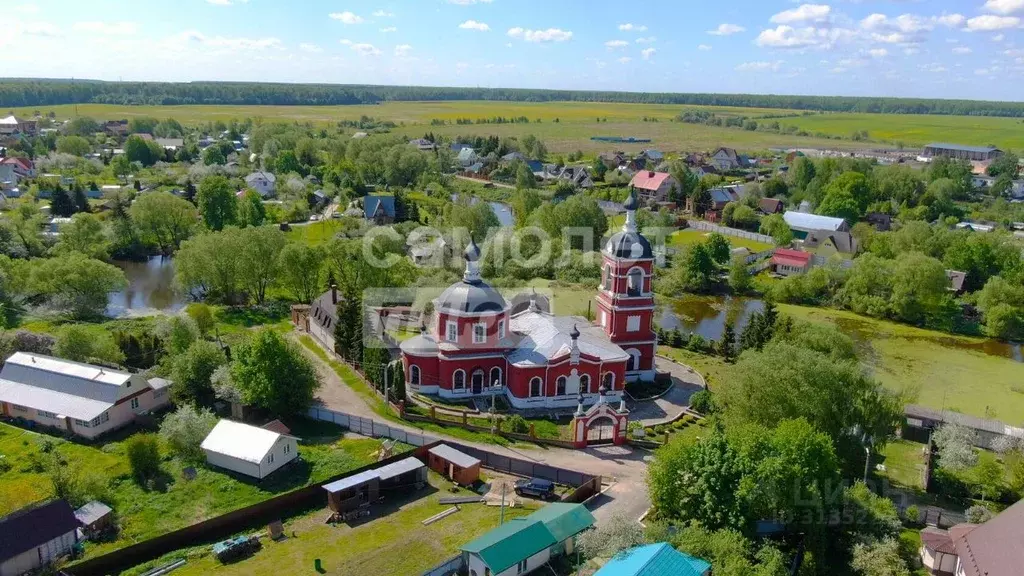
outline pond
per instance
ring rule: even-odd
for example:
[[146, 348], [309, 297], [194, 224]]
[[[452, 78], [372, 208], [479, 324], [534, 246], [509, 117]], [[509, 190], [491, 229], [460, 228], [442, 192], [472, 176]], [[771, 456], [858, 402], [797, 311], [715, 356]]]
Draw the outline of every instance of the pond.
[[108, 295], [107, 315], [114, 317], [146, 315], [162, 312], [176, 312], [184, 307], [186, 303], [185, 297], [174, 290], [173, 285], [174, 272], [171, 258], [155, 256], [144, 262], [124, 261], [112, 262], [124, 272], [129, 286], [123, 291], [113, 292]]
[[[689, 295], [659, 305], [655, 313], [656, 323], [665, 330], [677, 329], [689, 333], [696, 333], [709, 340], [721, 340], [727, 322], [733, 322], [737, 335], [743, 330], [751, 314], [763, 310], [765, 304], [759, 299]], [[1024, 363], [1024, 344], [987, 339], [975, 342], [951, 337], [929, 337], [928, 339], [949, 348], [978, 351], [988, 355], [1008, 358]], [[835, 322], [841, 331], [849, 336], [859, 345], [870, 344], [873, 336], [867, 323], [839, 317]]]
[[[511, 206], [503, 202], [491, 201], [487, 201], [502, 227], [512, 226], [514, 222]], [[482, 200], [476, 196], [472, 196], [469, 201], [470, 205], [474, 205]], [[459, 198], [459, 194], [450, 194], [451, 202], [457, 202]]]

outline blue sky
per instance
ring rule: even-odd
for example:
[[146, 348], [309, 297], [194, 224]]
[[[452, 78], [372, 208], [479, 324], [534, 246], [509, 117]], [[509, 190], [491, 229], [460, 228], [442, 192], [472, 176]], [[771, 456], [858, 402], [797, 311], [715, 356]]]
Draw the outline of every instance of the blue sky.
[[613, 0], [372, 0], [360, 2], [309, 0], [0, 0], [7, 34], [0, 36], [0, 76], [73, 77], [112, 80], [216, 80], [355, 83], [652, 91], [904, 96], [1018, 100], [1024, 87], [1024, 0], [838, 0], [828, 3], [802, 3], [783, 0], [734, 0], [727, 2], [652, 0], [634, 4]]

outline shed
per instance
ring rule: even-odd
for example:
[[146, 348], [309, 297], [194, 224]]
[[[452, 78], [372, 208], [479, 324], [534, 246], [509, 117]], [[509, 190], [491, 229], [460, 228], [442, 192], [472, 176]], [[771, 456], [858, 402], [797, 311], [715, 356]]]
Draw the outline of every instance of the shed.
[[222, 419], [203, 441], [201, 447], [206, 455], [209, 464], [223, 468], [255, 478], [261, 479], [298, 457], [297, 438], [292, 436], [237, 422]]
[[78, 524], [73, 511], [65, 500], [55, 500], [22, 509], [0, 519], [0, 576], [16, 576], [50, 564], [59, 558], [70, 553], [77, 542], [77, 532]]
[[391, 490], [411, 490], [423, 487], [427, 481], [427, 469], [423, 462], [414, 457], [409, 457], [375, 469], [368, 470], [322, 486], [328, 492], [328, 507], [333, 511], [341, 513], [355, 509], [360, 505], [374, 501], [384, 492]]
[[113, 518], [113, 511], [109, 506], [98, 501], [91, 501], [74, 512], [75, 517], [81, 525], [84, 534], [88, 536], [94, 535], [102, 532], [112, 524]]
[[449, 478], [456, 483], [464, 486], [473, 484], [479, 479], [480, 473], [481, 461], [446, 445], [442, 444], [430, 449], [428, 453], [429, 459], [429, 468]]

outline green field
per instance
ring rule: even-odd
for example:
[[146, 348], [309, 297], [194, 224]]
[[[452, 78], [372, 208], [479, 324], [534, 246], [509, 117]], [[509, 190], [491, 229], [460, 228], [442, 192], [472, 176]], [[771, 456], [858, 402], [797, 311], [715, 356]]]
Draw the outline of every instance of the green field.
[[[685, 229], [673, 233], [669, 239], [668, 246], [679, 248], [705, 240], [709, 232], [693, 229]], [[772, 245], [756, 241], [734, 236], [725, 236], [732, 248], [747, 248], [756, 253], [772, 248]]]
[[[176, 118], [186, 124], [211, 121], [227, 121], [249, 117], [273, 121], [295, 121], [319, 124], [358, 119], [362, 116], [390, 120], [399, 125], [395, 132], [410, 136], [420, 136], [426, 132], [447, 136], [493, 134], [501, 136], [520, 136], [532, 133], [544, 140], [553, 153], [564, 153], [577, 150], [592, 154], [614, 148], [634, 153], [649, 146], [668, 151], [708, 150], [724, 145], [750, 150], [781, 146], [789, 147], [860, 148], [871, 145], [847, 140], [831, 140], [681, 123], [669, 121], [685, 109], [709, 110], [720, 116], [748, 116], [752, 118], [795, 113], [789, 110], [620, 103], [554, 102], [538, 103], [479, 101], [450, 101], [446, 102], [391, 102], [378, 105], [330, 106], [240, 106], [216, 105], [176, 106], [123, 106], [100, 104], [79, 104], [76, 113], [102, 120], [143, 116]], [[762, 120], [796, 126], [809, 132], [847, 137], [854, 131], [867, 130], [872, 138], [918, 146], [933, 141], [951, 141], [964, 144], [983, 145], [991, 143], [1008, 148], [1024, 148], [1024, 132], [1020, 119], [986, 117], [924, 115], [892, 115], [849, 113], [826, 113]], [[431, 119], [453, 122], [457, 118], [483, 119], [496, 116], [530, 118], [529, 124], [480, 124], [431, 126]], [[61, 105], [13, 109], [19, 115], [54, 112], [58, 118], [74, 117], [76, 106]], [[600, 135], [632, 136], [652, 139], [651, 144], [611, 144], [591, 141], [590, 137]], [[644, 117], [658, 121], [643, 122]]]
[[[350, 526], [343, 524], [329, 525], [324, 523], [326, 508], [284, 522], [285, 533], [292, 536], [276, 542], [263, 538], [263, 548], [250, 558], [228, 565], [218, 563], [206, 546], [167, 555], [162, 559], [139, 567], [129, 573], [153, 566], [161, 566], [181, 557], [187, 558], [187, 564], [173, 573], [184, 575], [231, 575], [276, 576], [282, 573], [313, 573], [316, 558], [322, 562], [323, 574], [349, 575], [402, 576], [421, 573], [452, 557], [462, 545], [498, 525], [501, 517], [500, 508], [477, 504], [461, 504], [458, 512], [425, 526], [421, 521], [452, 507], [437, 503], [440, 497], [473, 494], [466, 490], [449, 491], [449, 483], [430, 471], [430, 487], [419, 493], [412, 493], [403, 501], [390, 502], [375, 508], [374, 515], [367, 521]], [[505, 520], [526, 515], [533, 510], [517, 507], [505, 510]]]
[[870, 318], [839, 310], [780, 305], [779, 310], [798, 319], [835, 324], [857, 343], [861, 360], [884, 385], [893, 390], [910, 392], [913, 396], [911, 402], [937, 409], [949, 409], [980, 417], [995, 418], [1012, 425], [1024, 424], [1024, 364], [999, 355], [1007, 345], [998, 341], [952, 335]]
[[196, 478], [187, 481], [181, 476], [185, 464], [166, 455], [161, 465], [165, 487], [142, 487], [131, 477], [123, 442], [113, 440], [101, 446], [84, 445], [0, 423], [0, 451], [14, 467], [0, 475], [0, 516], [53, 495], [53, 488], [45, 464], [54, 451], [66, 462], [67, 470], [76, 477], [80, 492], [91, 498], [97, 498], [111, 505], [119, 519], [120, 533], [115, 541], [87, 547], [87, 555], [96, 555], [196, 523], [267, 499], [275, 495], [317, 482], [375, 461], [381, 442], [373, 439], [342, 439], [340, 427], [308, 421], [291, 422], [293, 432], [305, 439], [300, 445], [301, 460], [258, 483], [242, 481], [219, 470], [196, 466]]

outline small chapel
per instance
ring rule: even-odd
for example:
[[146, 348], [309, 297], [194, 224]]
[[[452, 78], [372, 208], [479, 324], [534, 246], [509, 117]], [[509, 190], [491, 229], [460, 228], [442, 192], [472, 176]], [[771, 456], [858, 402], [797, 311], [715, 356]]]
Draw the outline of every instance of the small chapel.
[[471, 240], [464, 252], [465, 268], [463, 278], [447, 288], [434, 302], [432, 329], [401, 343], [401, 353], [408, 389], [445, 398], [467, 398], [501, 393], [515, 409], [561, 409], [620, 402], [627, 380], [653, 380], [656, 336], [652, 328], [654, 305], [652, 286], [654, 260], [651, 244], [637, 231], [636, 212], [639, 203], [633, 190], [625, 203], [626, 219], [622, 229], [607, 239], [602, 249], [602, 278], [596, 294], [597, 318], [594, 323], [581, 316], [557, 316], [543, 310], [532, 299], [528, 308], [514, 313], [504, 297], [482, 279], [479, 270], [480, 248]]

